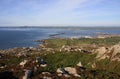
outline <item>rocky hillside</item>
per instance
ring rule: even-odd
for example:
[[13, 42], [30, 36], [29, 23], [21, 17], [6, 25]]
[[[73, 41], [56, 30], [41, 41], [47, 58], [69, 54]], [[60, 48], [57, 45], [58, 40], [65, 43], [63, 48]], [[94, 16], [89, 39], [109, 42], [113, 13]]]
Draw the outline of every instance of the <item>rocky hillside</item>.
[[49, 39], [45, 40], [43, 44], [39, 45], [40, 46], [36, 48], [32, 47], [15, 48], [6, 50], [0, 50], [0, 79], [120, 79], [120, 43], [119, 45], [120, 38], [118, 37], [114, 37], [114, 38], [94, 39], [83, 38], [81, 39]]
[[99, 47], [96, 51], [95, 49], [95, 53], [97, 53], [97, 57], [95, 58], [99, 59], [103, 59], [107, 58], [111, 60], [112, 61], [120, 61], [120, 44], [115, 44], [117, 45], [114, 45], [110, 47]]

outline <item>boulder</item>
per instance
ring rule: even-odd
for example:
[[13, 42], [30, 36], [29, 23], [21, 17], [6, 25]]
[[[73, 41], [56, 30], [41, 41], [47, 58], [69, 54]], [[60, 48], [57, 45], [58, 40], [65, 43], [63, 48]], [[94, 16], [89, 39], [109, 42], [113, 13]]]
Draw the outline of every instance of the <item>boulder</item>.
[[32, 74], [33, 76], [33, 71], [31, 70], [25, 70], [25, 76], [24, 74], [23, 79], [27, 79], [31, 78]]
[[98, 48], [95, 52], [97, 53], [97, 57], [95, 58], [99, 58], [104, 59], [107, 57], [103, 55], [107, 52], [107, 51], [105, 47], [102, 47]]
[[78, 48], [78, 50], [80, 53], [82, 49]]
[[83, 66], [81, 62], [80, 61], [77, 65], [78, 67], [82, 67]]
[[57, 72], [59, 77], [60, 76], [70, 77], [70, 74], [69, 76], [68, 72], [61, 68], [58, 68], [56, 72]]
[[66, 73], [64, 69], [60, 68], [58, 68], [56, 72], [59, 73], [63, 74]]
[[68, 72], [70, 74], [77, 74], [77, 72], [75, 68], [71, 67], [67, 67], [63, 69]]
[[107, 47], [101, 47], [97, 49], [96, 49], [95, 53], [97, 53], [97, 57], [95, 58], [102, 59], [108, 58], [112, 61], [120, 61], [120, 44], [116, 44], [118, 45], [114, 45], [110, 47], [105, 48]]
[[41, 64], [40, 67], [46, 67], [48, 65], [46, 64]]
[[119, 44], [117, 45], [112, 46], [108, 52], [109, 53], [113, 54], [111, 56], [111, 58], [113, 58], [118, 54], [120, 54], [120, 45]]
[[35, 62], [38, 63], [40, 63], [41, 59], [40, 57], [36, 57], [36, 58]]
[[96, 68], [96, 63], [94, 63], [90, 66], [92, 66], [92, 68]]
[[42, 72], [43, 75], [48, 74], [46, 75], [51, 75], [51, 73], [49, 72]]
[[23, 61], [18, 65], [20, 65], [24, 67], [24, 66], [28, 61], [29, 60], [25, 60]]
[[47, 65], [47, 63], [42, 59], [41, 58], [40, 65], [42, 67], [46, 67]]
[[80, 77], [79, 73], [78, 75], [77, 72], [76, 68], [71, 67], [67, 67], [63, 69], [68, 72], [70, 74], [75, 76], [76, 77]]
[[59, 52], [64, 51], [70, 52], [71, 48], [71, 47], [67, 45], [63, 45], [60, 50], [61, 51]]
[[59, 77], [63, 75], [60, 73], [56, 75], [60, 76]]
[[50, 77], [44, 76], [43, 79], [53, 79]]
[[0, 67], [1, 69], [6, 67], [5, 63], [0, 63]]
[[39, 57], [36, 57], [36, 58], [35, 62], [39, 64], [38, 66], [45, 67], [47, 66], [47, 64], [44, 60]]

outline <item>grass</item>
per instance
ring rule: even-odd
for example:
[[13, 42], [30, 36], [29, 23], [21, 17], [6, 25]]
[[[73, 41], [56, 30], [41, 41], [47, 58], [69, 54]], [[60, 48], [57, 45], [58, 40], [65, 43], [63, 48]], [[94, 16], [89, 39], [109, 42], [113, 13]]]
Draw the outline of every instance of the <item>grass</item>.
[[[55, 52], [57, 53], [52, 54], [54, 53], [48, 53], [50, 54], [39, 56], [42, 58], [48, 63], [48, 66], [45, 68], [39, 69], [39, 73], [40, 73], [45, 71], [53, 73], [56, 72], [57, 68], [73, 67], [75, 67], [77, 63], [81, 61], [83, 65], [83, 67], [84, 67], [88, 70], [82, 73], [85, 75], [81, 75], [83, 79], [103, 79], [101, 78], [106, 79], [119, 79], [120, 75], [119, 77], [120, 73], [120, 63], [116, 62], [110, 62], [110, 60], [109, 59], [105, 59], [98, 61], [95, 59], [96, 55], [94, 54], [90, 54], [78, 52], [72, 52], [68, 53], [62, 52]], [[95, 69], [93, 69], [91, 68], [91, 64], [87, 64], [89, 63], [93, 63], [95, 62], [97, 66]]]
[[9, 57], [5, 59], [1, 61], [0, 60], [0, 64], [3, 63], [8, 67], [1, 69], [0, 67], [0, 71], [5, 71], [9, 69], [10, 68], [12, 67], [10, 66], [17, 66], [22, 60], [22, 58], [13, 57]]
[[[115, 75], [113, 74], [112, 73], [112, 72], [120, 75], [120, 62], [115, 62], [117, 61], [112, 62], [108, 59], [107, 58], [102, 60], [96, 60], [96, 54], [85, 53], [79, 52], [71, 52], [67, 53], [65, 52], [60, 52], [55, 50], [54, 52], [56, 53], [51, 52], [41, 51], [43, 52], [38, 55], [36, 54], [29, 57], [29, 58], [34, 59], [39, 56], [39, 57], [44, 59], [47, 62], [48, 66], [44, 68], [40, 68], [38, 71], [38, 73], [40, 73], [44, 71], [52, 72], [56, 72], [57, 68], [74, 67], [75, 67], [77, 63], [82, 62], [83, 66], [89, 70], [90, 70], [89, 72], [91, 76], [91, 69], [92, 70], [96, 70], [95, 71], [97, 75], [97, 77], [93, 77], [93, 75], [92, 73], [91, 79], [99, 79], [103, 78], [106, 79], [118, 79], [117, 77], [115, 78], [111, 78]], [[89, 38], [73, 39], [47, 39], [46, 42], [46, 47], [55, 48], [53, 49], [61, 48], [63, 45], [78, 46], [85, 44], [89, 44], [89, 45], [93, 44], [100, 45], [106, 45], [108, 46], [113, 45], [119, 43], [120, 39], [120, 37], [113, 37], [111, 38], [100, 39], [96, 38], [90, 39]], [[7, 65], [9, 66], [13, 65], [16, 65], [20, 63], [24, 58], [22, 59], [23, 58], [18, 58], [13, 56], [8, 58], [9, 60], [2, 61]], [[96, 68], [94, 69], [91, 68], [92, 62], [93, 63], [95, 62], [96, 64]], [[88, 78], [85, 78], [87, 77], [83, 76], [83, 79], [89, 79], [89, 76], [88, 74], [87, 76]], [[87, 64], [90, 63], [91, 63], [91, 64]]]
[[7, 65], [7, 66], [14, 65], [12, 64], [16, 65], [22, 61], [24, 59], [20, 58], [19, 58], [15, 56], [8, 55], [6, 56], [2, 59], [1, 58], [0, 63], [3, 63]]
[[101, 60], [96, 62], [97, 68], [98, 69], [103, 70], [107, 70], [107, 71], [116, 73], [120, 75], [120, 62], [116, 61], [110, 61], [110, 59], [106, 58], [107, 59], [103, 59]]
[[50, 65], [47, 67], [50, 67], [50, 69], [48, 68], [50, 71], [54, 71], [58, 68], [59, 68], [69, 67], [67, 66], [72, 67], [76, 66], [77, 63], [81, 61], [84, 66], [86, 67], [89, 65], [86, 65], [90, 62], [93, 62], [95, 59], [95, 55], [93, 55], [82, 53], [74, 52], [70, 53], [66, 53], [62, 52], [63, 53], [59, 52], [56, 52], [58, 53], [53, 53], [55, 54], [51, 53], [46, 55], [41, 56], [41, 58], [42, 58], [46, 61], [48, 61], [46, 62]]
[[112, 45], [116, 44], [120, 42], [120, 37], [113, 37], [109, 38], [103, 38], [105, 39], [93, 38], [94, 39], [87, 38], [73, 39], [50, 39], [46, 40], [47, 44], [46, 46], [52, 48], [58, 48], [63, 46], [64, 45], [70, 45], [71, 46], [78, 45], [78, 46], [82, 44], [91, 44], [104, 45]]
[[[94, 55], [78, 52], [72, 52], [68, 53], [62, 52], [56, 52], [55, 54], [51, 53], [49, 53], [46, 55], [42, 55], [41, 57], [49, 63], [50, 67], [51, 68], [48, 68], [45, 70], [49, 69], [47, 70], [55, 71], [56, 69], [60, 67], [63, 68], [69, 66], [74, 67], [80, 60], [84, 66], [84, 67], [91, 68], [91, 65], [88, 65], [88, 63], [96, 62], [97, 66], [96, 69], [105, 70], [109, 71], [110, 72], [114, 72], [120, 74], [120, 63], [118, 62], [112, 62], [108, 59], [104, 59], [99, 61], [96, 61], [95, 56], [96, 56], [94, 53]], [[47, 44], [46, 47], [55, 48], [53, 49], [57, 48], [60, 48], [64, 45], [77, 46], [85, 44], [89, 44], [89, 45], [93, 44], [98, 45], [104, 45], [108, 46], [118, 44], [120, 41], [120, 37], [112, 37], [110, 38], [103, 38], [105, 39], [94, 38], [90, 39], [90, 38], [72, 39], [50, 39], [46, 40]]]

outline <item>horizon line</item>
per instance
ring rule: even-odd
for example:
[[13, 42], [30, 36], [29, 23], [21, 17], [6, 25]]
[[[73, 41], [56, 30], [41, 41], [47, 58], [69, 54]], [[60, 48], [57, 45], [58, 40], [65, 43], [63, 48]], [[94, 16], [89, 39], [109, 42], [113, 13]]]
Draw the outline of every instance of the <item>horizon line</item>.
[[20, 25], [16, 25], [10, 26], [12, 25], [8, 26], [10, 25], [6, 26], [0, 26], [1, 27], [120, 27], [120, 24], [119, 26], [117, 25], [118, 26], [114, 25], [109, 26], [111, 25], [107, 26], [99, 25], [91, 25], [87, 26], [89, 25], [83, 26], [71, 25], [55, 25], [57, 26], [53, 25], [24, 25], [18, 26]]

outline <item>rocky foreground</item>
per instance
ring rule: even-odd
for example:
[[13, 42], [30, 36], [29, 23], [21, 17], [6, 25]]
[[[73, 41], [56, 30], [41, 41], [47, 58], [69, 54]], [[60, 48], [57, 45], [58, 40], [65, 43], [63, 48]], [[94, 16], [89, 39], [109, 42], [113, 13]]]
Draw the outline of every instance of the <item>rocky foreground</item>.
[[106, 38], [101, 38], [103, 39], [97, 38], [92, 38], [72, 39], [51, 39], [43, 40], [42, 43], [37, 48], [31, 47], [16, 48], [5, 50], [0, 50], [0, 79], [120, 79], [120, 46], [119, 41], [120, 43], [120, 37], [110, 37]]

